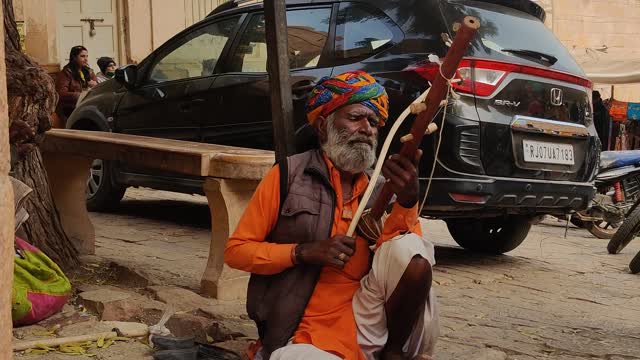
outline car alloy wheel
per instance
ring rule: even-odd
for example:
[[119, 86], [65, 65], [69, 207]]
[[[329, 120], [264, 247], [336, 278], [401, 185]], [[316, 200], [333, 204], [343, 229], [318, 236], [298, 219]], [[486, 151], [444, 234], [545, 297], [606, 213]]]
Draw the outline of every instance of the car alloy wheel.
[[87, 180], [87, 198], [89, 199], [94, 197], [100, 188], [104, 179], [104, 172], [103, 161], [99, 159], [95, 159], [92, 163], [90, 170], [89, 176]]

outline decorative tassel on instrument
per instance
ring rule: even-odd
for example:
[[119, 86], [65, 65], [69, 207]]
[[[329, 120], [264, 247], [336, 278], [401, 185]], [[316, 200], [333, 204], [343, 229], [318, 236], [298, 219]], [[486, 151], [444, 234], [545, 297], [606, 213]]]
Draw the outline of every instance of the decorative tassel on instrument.
[[360, 235], [366, 238], [371, 244], [376, 242], [382, 232], [382, 223], [381, 219], [388, 205], [394, 194], [389, 184], [384, 185], [372, 208], [364, 214], [364, 209], [371, 195], [384, 163], [392, 139], [404, 119], [411, 113], [418, 113], [409, 134], [402, 137], [402, 146], [400, 154], [408, 158], [413, 159], [425, 133], [433, 133], [437, 127], [431, 123], [441, 105], [446, 106], [447, 96], [451, 80], [454, 76], [460, 62], [473, 38], [480, 27], [480, 20], [474, 17], [466, 16], [461, 24], [457, 23], [454, 25], [455, 37], [440, 68], [439, 72], [430, 88], [411, 104], [394, 123], [386, 139], [368, 187], [347, 232], [346, 236], [353, 236], [357, 227]]

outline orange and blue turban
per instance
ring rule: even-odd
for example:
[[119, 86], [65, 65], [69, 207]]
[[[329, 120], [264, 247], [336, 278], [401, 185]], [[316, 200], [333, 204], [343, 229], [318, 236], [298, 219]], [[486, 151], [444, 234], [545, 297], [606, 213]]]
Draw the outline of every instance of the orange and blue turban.
[[340, 108], [352, 104], [361, 104], [373, 110], [380, 119], [379, 125], [383, 127], [388, 115], [388, 97], [384, 88], [370, 75], [363, 71], [348, 72], [332, 77], [325, 77], [320, 80], [316, 86], [312, 89], [311, 96], [307, 103], [307, 119], [312, 126], [319, 116], [326, 117]]

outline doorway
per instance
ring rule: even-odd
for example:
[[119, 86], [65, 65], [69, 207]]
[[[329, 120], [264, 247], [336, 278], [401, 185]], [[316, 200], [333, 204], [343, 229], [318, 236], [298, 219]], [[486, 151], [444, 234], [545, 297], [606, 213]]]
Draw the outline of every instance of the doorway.
[[58, 30], [58, 56], [62, 67], [69, 62], [69, 50], [76, 45], [83, 45], [89, 50], [89, 65], [96, 74], [100, 71], [97, 65], [97, 59], [104, 56], [112, 57], [120, 65], [118, 46], [117, 11], [116, 0], [58, 0], [57, 8]]

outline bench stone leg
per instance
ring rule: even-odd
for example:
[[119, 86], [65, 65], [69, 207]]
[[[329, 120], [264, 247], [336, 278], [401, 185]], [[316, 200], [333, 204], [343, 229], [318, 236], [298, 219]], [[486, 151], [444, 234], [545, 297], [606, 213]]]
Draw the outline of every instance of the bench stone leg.
[[246, 294], [249, 277], [248, 273], [229, 268], [224, 262], [224, 249], [228, 238], [235, 228], [260, 181], [207, 178], [204, 185], [204, 191], [207, 197], [211, 215], [212, 233], [208, 262], [201, 283], [201, 290], [204, 294], [220, 300], [241, 300], [246, 299]]
[[86, 193], [87, 179], [93, 159], [82, 156], [58, 153], [43, 153], [43, 160], [46, 169], [53, 198], [63, 227], [67, 235], [80, 254], [95, 254], [95, 231], [86, 207]]

